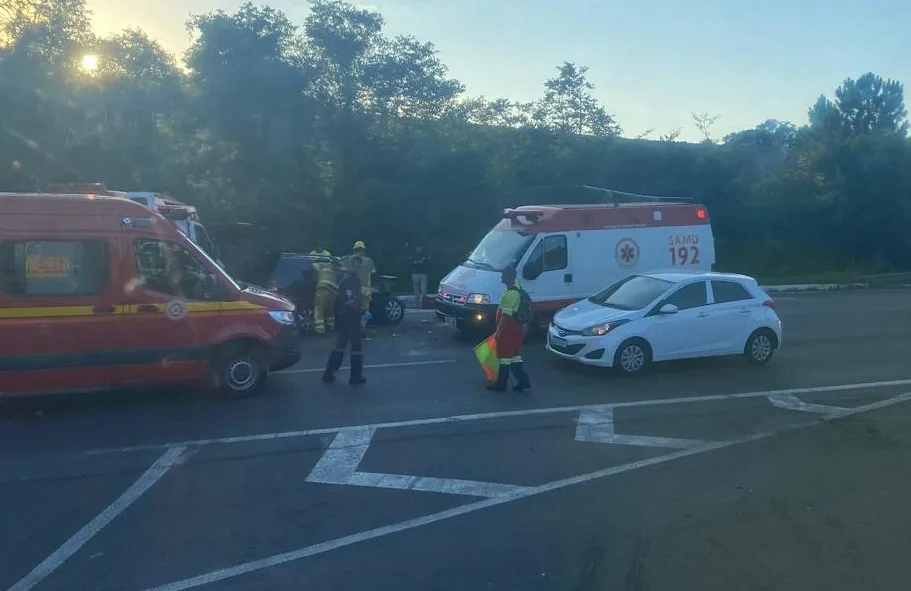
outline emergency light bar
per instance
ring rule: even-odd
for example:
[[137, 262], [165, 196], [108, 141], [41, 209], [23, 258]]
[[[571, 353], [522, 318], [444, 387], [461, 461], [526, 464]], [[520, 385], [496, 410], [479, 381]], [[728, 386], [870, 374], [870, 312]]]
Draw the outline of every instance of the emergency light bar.
[[186, 219], [191, 216], [191, 212], [187, 207], [173, 206], [159, 206], [156, 211], [165, 218], [172, 221], [177, 221]]
[[521, 211], [509, 208], [503, 210], [503, 217], [512, 221], [526, 225], [530, 225], [536, 223], [544, 216], [544, 212], [540, 211]]

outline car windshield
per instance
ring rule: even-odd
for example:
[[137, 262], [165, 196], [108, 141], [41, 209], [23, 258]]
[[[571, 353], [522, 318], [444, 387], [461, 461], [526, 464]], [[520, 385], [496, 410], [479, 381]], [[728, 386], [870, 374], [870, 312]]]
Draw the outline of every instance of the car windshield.
[[632, 275], [616, 283], [589, 299], [593, 303], [607, 307], [625, 310], [638, 310], [643, 308], [653, 301], [672, 286], [672, 282], [653, 277]]
[[464, 263], [465, 266], [494, 271], [501, 271], [509, 265], [514, 265], [522, 255], [535, 236], [511, 230], [493, 230], [486, 235]]

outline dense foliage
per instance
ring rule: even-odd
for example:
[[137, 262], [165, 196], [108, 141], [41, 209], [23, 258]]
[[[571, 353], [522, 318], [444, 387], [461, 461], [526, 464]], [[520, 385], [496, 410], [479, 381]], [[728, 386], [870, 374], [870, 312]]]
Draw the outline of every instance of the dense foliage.
[[869, 73], [844, 82], [831, 100], [823, 96], [809, 109], [809, 124], [799, 128], [773, 119], [715, 142], [711, 138], [712, 116], [693, 115], [707, 140], [699, 145], [675, 141], [679, 130], [653, 140], [622, 138], [620, 124], [594, 97], [584, 67], [564, 62], [544, 85], [541, 100], [528, 104], [466, 96], [460, 83], [450, 77], [432, 45], [409, 36], [386, 37], [381, 15], [335, 0], [312, 0], [310, 16], [300, 27], [272, 8], [247, 4], [234, 13], [217, 12], [195, 16], [187, 23], [196, 40], [181, 61], [136, 29], [107, 38], [94, 36], [83, 0], [0, 0], [0, 190], [32, 191], [57, 181], [102, 181], [119, 190], [158, 190], [199, 206], [205, 221], [247, 221], [265, 227], [272, 246], [294, 251], [323, 246], [345, 251], [354, 238], [365, 239], [384, 270], [402, 272], [407, 244], [423, 244], [442, 271], [461, 260], [507, 205], [573, 199], [573, 194], [528, 189], [560, 185], [594, 185], [628, 192], [694, 198], [707, 204], [714, 221], [719, 265], [777, 277], [837, 269], [880, 271], [911, 269], [908, 223], [911, 212], [911, 150], [902, 84]]

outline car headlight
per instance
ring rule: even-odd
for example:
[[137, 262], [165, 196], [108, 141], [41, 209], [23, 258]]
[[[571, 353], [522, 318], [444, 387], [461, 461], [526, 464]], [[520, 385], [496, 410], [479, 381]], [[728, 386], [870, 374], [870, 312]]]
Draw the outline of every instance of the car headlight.
[[604, 323], [589, 327], [582, 331], [582, 336], [602, 336], [622, 325], [628, 323], [630, 319], [622, 319], [606, 323]]
[[474, 293], [468, 295], [467, 303], [474, 304], [488, 304], [490, 301], [490, 296], [487, 294]]
[[295, 320], [293, 312], [287, 311], [269, 311], [269, 315], [277, 322], [281, 324], [288, 325], [295, 325]]

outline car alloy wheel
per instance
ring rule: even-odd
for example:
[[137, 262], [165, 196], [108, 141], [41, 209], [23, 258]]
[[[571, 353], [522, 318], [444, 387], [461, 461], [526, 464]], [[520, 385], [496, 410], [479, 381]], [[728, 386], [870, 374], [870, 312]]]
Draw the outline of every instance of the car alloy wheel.
[[769, 361], [774, 351], [774, 344], [772, 339], [768, 333], [762, 331], [755, 334], [751, 339], [749, 343], [749, 355], [752, 361], [757, 364], [763, 364]]
[[309, 310], [304, 310], [297, 313], [298, 325], [299, 330], [303, 333], [312, 332], [313, 330], [313, 311], [308, 309]]
[[402, 305], [398, 300], [394, 299], [387, 302], [385, 306], [385, 314], [387, 319], [390, 323], [394, 323], [398, 322], [402, 319], [404, 312]]
[[622, 372], [629, 375], [641, 373], [648, 364], [649, 360], [649, 353], [645, 344], [638, 340], [633, 340], [622, 344], [616, 358], [616, 364]]

